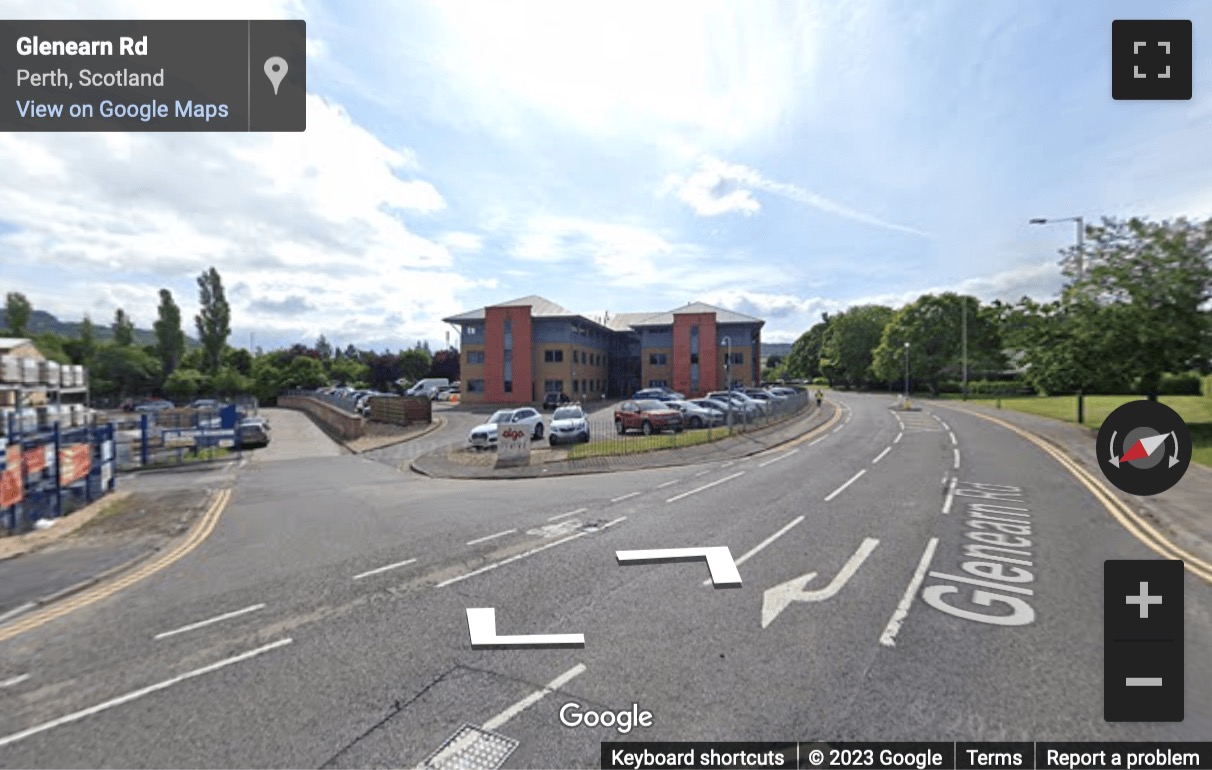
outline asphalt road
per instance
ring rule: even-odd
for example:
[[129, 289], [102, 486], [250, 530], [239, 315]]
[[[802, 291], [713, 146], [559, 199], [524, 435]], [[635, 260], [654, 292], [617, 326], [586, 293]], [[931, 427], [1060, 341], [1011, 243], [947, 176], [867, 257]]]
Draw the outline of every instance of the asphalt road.
[[[464, 724], [482, 726], [517, 742], [506, 767], [595, 767], [602, 740], [1197, 740], [1212, 735], [1212, 637], [1212, 588], [1186, 577], [1186, 719], [1180, 724], [1107, 724], [1102, 717], [1102, 579], [1104, 559], [1155, 559], [1051, 459], [1015, 434], [967, 414], [893, 413], [885, 396], [842, 395], [846, 418], [824, 438], [733, 463], [533, 480], [460, 482], [419, 478], [364, 456], [342, 455], [249, 463], [240, 471], [231, 504], [211, 537], [182, 561], [122, 592], [0, 645], [0, 765], [27, 767], [358, 767], [419, 765]], [[1026, 530], [1030, 579], [996, 592], [1019, 603], [973, 604], [973, 585], [931, 573], [963, 577], [975, 505], [999, 505]], [[728, 546], [743, 580], [739, 588], [713, 589], [705, 562], [619, 564], [617, 550]], [[584, 634], [583, 648], [471, 649], [466, 609], [496, 608], [497, 634]], [[621, 735], [613, 729], [562, 726], [558, 712], [569, 702], [597, 711], [639, 708], [652, 713], [652, 726]], [[927, 593], [969, 611], [1031, 620], [1011, 626], [956, 616], [929, 604]]]

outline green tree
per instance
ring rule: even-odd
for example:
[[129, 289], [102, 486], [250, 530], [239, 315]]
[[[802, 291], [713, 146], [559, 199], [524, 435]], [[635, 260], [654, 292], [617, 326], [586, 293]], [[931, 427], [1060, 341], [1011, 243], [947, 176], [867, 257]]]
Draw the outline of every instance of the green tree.
[[189, 401], [202, 392], [205, 386], [205, 376], [197, 370], [178, 367], [166, 379], [163, 388], [168, 397], [178, 401]]
[[315, 350], [319, 353], [321, 361], [326, 362], [332, 359], [333, 355], [333, 346], [327, 340], [324, 334], [321, 334], [315, 344]]
[[134, 338], [134, 323], [125, 312], [122, 308], [117, 308], [115, 312], [114, 319], [112, 326], [114, 344], [124, 347], [132, 345]]
[[320, 361], [306, 356], [298, 356], [286, 367], [280, 382], [281, 387], [285, 389], [308, 389], [324, 386], [327, 382], [327, 376]]
[[252, 375], [252, 394], [262, 403], [269, 403], [275, 400], [281, 391], [284, 374], [281, 368], [277, 366], [272, 356], [261, 356], [254, 361]]
[[107, 344], [99, 347], [96, 353], [92, 376], [92, 390], [104, 395], [114, 395], [120, 398], [150, 394], [155, 384], [159, 370], [158, 362], [138, 347]]
[[78, 335], [76, 339], [72, 339], [65, 342], [64, 347], [71, 359], [71, 363], [91, 367], [95, 355], [96, 347], [95, 331], [90, 317], [86, 312], [78, 328]]
[[226, 398], [247, 393], [253, 387], [253, 380], [241, 374], [233, 368], [224, 366], [211, 378], [210, 386], [213, 393], [222, 398]]
[[426, 377], [432, 366], [432, 359], [430, 353], [419, 344], [411, 350], [402, 351], [399, 356], [399, 363], [400, 377], [411, 381], [415, 381]]
[[161, 363], [163, 375], [167, 378], [176, 370], [185, 351], [186, 341], [182, 326], [182, 314], [169, 289], [161, 289], [159, 293], [160, 299], [157, 313], [158, 317], [154, 325], [156, 340], [157, 355]]
[[230, 306], [226, 299], [220, 275], [216, 268], [212, 267], [198, 277], [200, 311], [195, 319], [196, 326], [203, 349], [203, 371], [210, 374], [217, 373], [222, 363], [222, 354], [231, 332], [230, 325]]
[[885, 328], [873, 357], [872, 369], [877, 378], [890, 384], [900, 382], [904, 376], [906, 355], [904, 344], [909, 343], [908, 360], [909, 376], [912, 381], [925, 383], [933, 395], [937, 395], [940, 381], [945, 378], [960, 379], [962, 371], [963, 326], [967, 317], [968, 357], [969, 370], [993, 371], [1005, 368], [996, 315], [982, 307], [978, 299], [948, 292], [939, 295], [927, 294], [896, 312]]
[[822, 320], [801, 335], [793, 344], [786, 363], [786, 372], [790, 377], [800, 379], [811, 379], [822, 376], [821, 365], [821, 351], [831, 318], [828, 313], [822, 314]]
[[368, 381], [370, 374], [370, 367], [356, 359], [342, 357], [332, 360], [329, 369], [331, 379], [335, 382], [347, 384]]
[[[1100, 226], [1087, 226], [1083, 276], [1075, 271], [1076, 247], [1063, 251], [1067, 273], [1073, 278], [1062, 298], [1067, 313], [1076, 312], [1081, 319], [1095, 318], [1102, 328], [1114, 330], [1114, 335], [1098, 334], [1085, 323], [1073, 328], [1083, 345], [1098, 345], [1097, 355], [1116, 362], [1124, 374], [1138, 382], [1142, 392], [1155, 401], [1162, 375], [1205, 367], [1212, 356], [1212, 312], [1207, 308], [1212, 295], [1212, 220], [1193, 222], [1184, 219], [1156, 222], [1135, 218], [1123, 220], [1105, 218]], [[1086, 310], [1072, 311], [1073, 305], [1084, 306]]]
[[32, 340], [37, 349], [49, 360], [62, 364], [69, 364], [73, 362], [68, 350], [68, 345], [71, 341], [59, 334], [52, 332], [43, 332], [33, 336]]
[[32, 306], [29, 300], [23, 293], [9, 291], [6, 295], [5, 309], [6, 313], [6, 324], [11, 335], [15, 337], [25, 337], [28, 333], [28, 326], [32, 313]]
[[878, 305], [865, 305], [850, 308], [831, 318], [821, 348], [821, 370], [832, 383], [840, 380], [850, 387], [866, 385], [872, 376], [871, 370], [873, 351], [878, 347], [885, 327], [895, 314], [891, 308]]
[[253, 355], [247, 350], [243, 348], [234, 348], [228, 347], [224, 353], [223, 361], [225, 366], [233, 369], [243, 376], [251, 376], [253, 367], [254, 359]]
[[1013, 345], [1021, 349], [1026, 380], [1039, 391], [1052, 394], [1072, 393], [1123, 392], [1130, 387], [1131, 381], [1114, 358], [1104, 352], [1118, 345], [1115, 339], [1119, 332], [1109, 309], [1090, 299], [1070, 295], [1063, 301], [1040, 303], [1024, 298], [1014, 310]]

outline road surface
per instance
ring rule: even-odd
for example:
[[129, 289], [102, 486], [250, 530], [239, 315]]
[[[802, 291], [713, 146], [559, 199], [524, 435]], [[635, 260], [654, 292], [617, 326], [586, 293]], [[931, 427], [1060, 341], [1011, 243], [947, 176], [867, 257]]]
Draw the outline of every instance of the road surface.
[[[1017, 435], [974, 416], [944, 410], [894, 413], [886, 396], [842, 395], [845, 419], [823, 437], [738, 462], [548, 479], [465, 482], [425, 479], [364, 456], [338, 454], [251, 463], [240, 470], [230, 505], [210, 538], [176, 564], [116, 595], [0, 644], [0, 765], [30, 767], [327, 767], [418, 766], [465, 724], [497, 733], [508, 767], [596, 767], [603, 740], [1198, 740], [1212, 732], [1212, 638], [1212, 588], [1186, 575], [1186, 720], [1167, 724], [1109, 724], [1103, 721], [1102, 580], [1104, 559], [1156, 559], [1051, 458]], [[976, 531], [1015, 537], [1023, 570], [982, 589], [963, 568]], [[472, 649], [466, 610], [494, 607], [497, 634], [583, 634], [584, 646], [531, 649]], [[739, 588], [713, 588], [706, 562], [620, 563], [617, 551], [717, 547], [729, 548], [743, 582]], [[563, 726], [559, 711], [640, 709], [652, 713], [652, 726], [630, 730]], [[972, 600], [981, 589], [1000, 597], [983, 606]]]

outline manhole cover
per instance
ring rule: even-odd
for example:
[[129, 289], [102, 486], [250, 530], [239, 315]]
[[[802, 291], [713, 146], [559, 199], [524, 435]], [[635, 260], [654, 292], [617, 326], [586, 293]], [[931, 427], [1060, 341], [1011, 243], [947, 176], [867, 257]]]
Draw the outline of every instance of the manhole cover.
[[465, 723], [436, 750], [420, 767], [436, 770], [496, 770], [502, 766], [507, 758], [518, 746], [519, 741]]

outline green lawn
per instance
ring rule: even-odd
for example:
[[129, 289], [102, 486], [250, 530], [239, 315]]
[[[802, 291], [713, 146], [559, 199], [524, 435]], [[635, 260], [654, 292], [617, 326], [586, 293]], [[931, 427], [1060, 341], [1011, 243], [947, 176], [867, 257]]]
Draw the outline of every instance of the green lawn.
[[[1192, 460], [1207, 466], [1212, 466], [1212, 398], [1205, 396], [1162, 396], [1157, 400], [1177, 411], [1190, 428], [1193, 446]], [[1002, 409], [1009, 409], [1070, 422], [1076, 422], [1076, 396], [1035, 397], [1029, 396], [1019, 397], [1001, 398]], [[1130, 401], [1140, 400], [1142, 396], [1130, 395], [1098, 395], [1085, 397], [1085, 411], [1086, 425], [1096, 431], [1108, 415], [1119, 406]], [[967, 401], [989, 405], [996, 405], [996, 397], [970, 397]], [[948, 399], [958, 398], [949, 394]]]
[[614, 436], [607, 440], [576, 445], [570, 448], [567, 456], [569, 460], [591, 457], [614, 456], [696, 445], [728, 437], [727, 427], [686, 431], [679, 434], [656, 434], [648, 436]]

